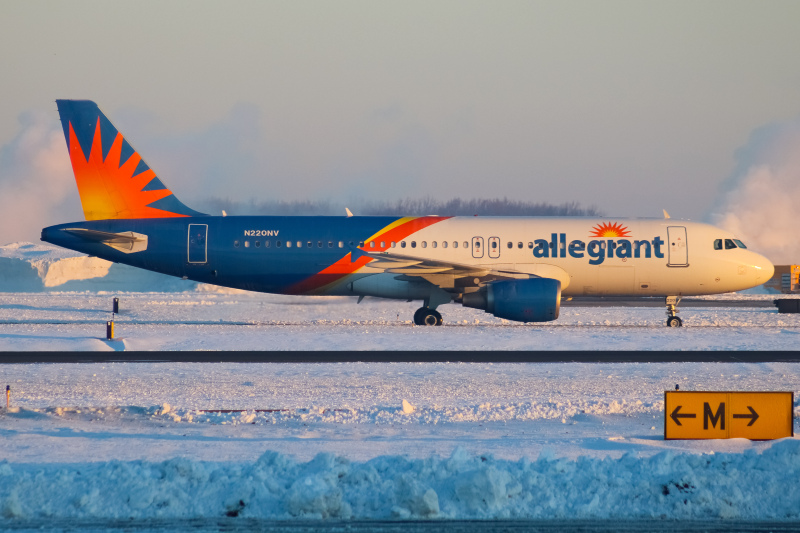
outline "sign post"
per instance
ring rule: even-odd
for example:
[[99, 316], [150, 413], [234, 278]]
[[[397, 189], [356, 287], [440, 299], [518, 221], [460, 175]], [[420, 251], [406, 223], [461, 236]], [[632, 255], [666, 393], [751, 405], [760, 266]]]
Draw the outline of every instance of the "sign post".
[[691, 391], [665, 391], [665, 440], [688, 439], [711, 439], [744, 438], [754, 440], [769, 440], [793, 436], [793, 392], [713, 392]]

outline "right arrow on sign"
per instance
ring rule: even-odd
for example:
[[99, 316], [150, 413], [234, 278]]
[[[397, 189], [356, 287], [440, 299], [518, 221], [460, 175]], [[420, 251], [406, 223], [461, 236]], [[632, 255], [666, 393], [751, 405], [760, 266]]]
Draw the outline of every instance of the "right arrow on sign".
[[[682, 414], [678, 413], [682, 406], [678, 405], [673, 411], [670, 416], [673, 420], [678, 426], [682, 426], [682, 425], [679, 419], [682, 418], [696, 418], [696, 414], [692, 414], [686, 413]], [[750, 416], [748, 415], [741, 415], [744, 416]]]
[[751, 414], [733, 414], [733, 419], [751, 419], [747, 425], [748, 427], [753, 425], [759, 417], [758, 413], [750, 406], [747, 406]]

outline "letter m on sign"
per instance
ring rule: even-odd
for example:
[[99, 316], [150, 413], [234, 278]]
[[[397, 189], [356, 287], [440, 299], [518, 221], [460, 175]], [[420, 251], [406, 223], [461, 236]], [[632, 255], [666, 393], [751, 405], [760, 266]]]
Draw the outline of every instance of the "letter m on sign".
[[709, 419], [713, 428], [716, 428], [718, 421], [720, 424], [720, 429], [725, 430], [725, 403], [723, 402], [719, 404], [716, 413], [713, 413], [708, 402], [704, 402], [704, 411], [703, 418], [704, 430], [709, 430]]

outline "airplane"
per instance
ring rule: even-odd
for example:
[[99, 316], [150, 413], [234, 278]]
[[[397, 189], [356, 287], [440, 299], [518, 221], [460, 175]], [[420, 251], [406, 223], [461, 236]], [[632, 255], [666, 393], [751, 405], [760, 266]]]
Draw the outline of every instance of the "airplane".
[[513, 322], [546, 322], [558, 319], [562, 297], [596, 295], [664, 297], [669, 328], [683, 325], [676, 306], [683, 296], [725, 293], [754, 287], [770, 280], [775, 269], [768, 259], [750, 250], [732, 233], [708, 224], [667, 218], [639, 219], [576, 217], [353, 216], [349, 210], [342, 216], [210, 216], [187, 207], [169, 189], [93, 101], [83, 100], [56, 100], [86, 221], [49, 226], [40, 233], [43, 241], [103, 259], [199, 282], [259, 292], [298, 295], [366, 296], [423, 302], [413, 316], [415, 325], [435, 326], [444, 323], [437, 307], [454, 302]]

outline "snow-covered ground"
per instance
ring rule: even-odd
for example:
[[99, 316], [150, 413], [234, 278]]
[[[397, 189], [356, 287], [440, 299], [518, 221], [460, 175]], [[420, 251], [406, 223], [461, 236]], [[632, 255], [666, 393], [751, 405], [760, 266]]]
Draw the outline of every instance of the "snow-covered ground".
[[[796, 350], [800, 344], [800, 314], [780, 314], [773, 308], [682, 308], [683, 329], [664, 328], [665, 311], [660, 308], [587, 308], [562, 306], [560, 318], [554, 322], [528, 325], [498, 319], [484, 312], [452, 304], [439, 307], [445, 319], [444, 327], [414, 327], [410, 320], [419, 303], [368, 299], [357, 305], [355, 298], [295, 297], [240, 292], [224, 293], [196, 291], [185, 293], [0, 293], [0, 351], [116, 350], [535, 350]], [[120, 296], [120, 313], [115, 320], [115, 342], [105, 341], [106, 321], [111, 319], [112, 296]], [[736, 298], [763, 298], [756, 295]]]
[[3, 460], [0, 464], [0, 512], [5, 520], [56, 518], [167, 518], [240, 516], [287, 519], [296, 518], [734, 518], [796, 520], [800, 517], [800, 442], [794, 438], [775, 442], [727, 441], [663, 441], [663, 391], [680, 384], [682, 390], [800, 390], [799, 364], [365, 364], [256, 364], [100, 363], [0, 365], [0, 382], [12, 385], [12, 410], [0, 416]]

